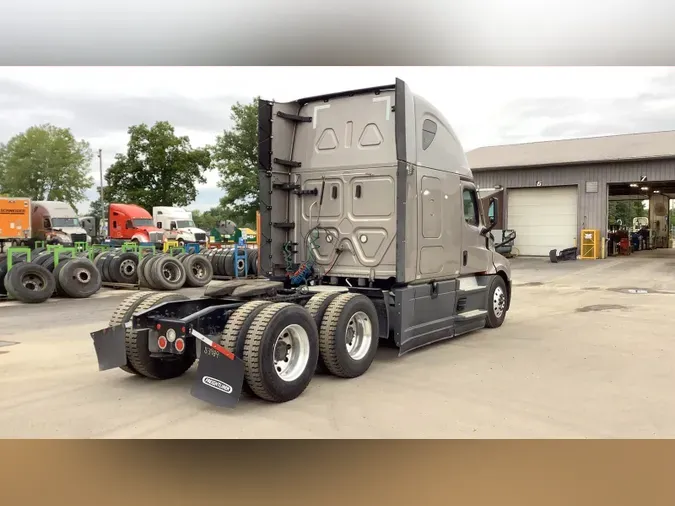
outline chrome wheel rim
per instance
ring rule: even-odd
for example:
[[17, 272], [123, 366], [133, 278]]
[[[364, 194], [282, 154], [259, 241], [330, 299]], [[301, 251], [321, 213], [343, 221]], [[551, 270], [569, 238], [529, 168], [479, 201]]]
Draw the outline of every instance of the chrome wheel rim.
[[506, 303], [506, 297], [504, 291], [501, 287], [497, 287], [494, 291], [493, 296], [493, 311], [496, 317], [501, 318], [504, 312]]
[[273, 351], [274, 369], [276, 373], [283, 381], [290, 382], [299, 378], [307, 368], [310, 352], [310, 344], [307, 332], [304, 328], [296, 324], [291, 324], [283, 329], [279, 334], [274, 344]]
[[350, 357], [354, 360], [361, 360], [366, 356], [370, 348], [373, 339], [372, 330], [372, 324], [370, 318], [364, 312], [360, 311], [353, 314], [347, 325], [345, 338], [347, 351]]

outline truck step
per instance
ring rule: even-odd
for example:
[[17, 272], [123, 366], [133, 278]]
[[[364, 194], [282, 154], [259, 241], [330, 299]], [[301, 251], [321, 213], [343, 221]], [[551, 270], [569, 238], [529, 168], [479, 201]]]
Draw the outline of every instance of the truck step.
[[457, 314], [457, 320], [462, 321], [471, 320], [483, 317], [486, 317], [488, 313], [487, 310], [481, 309], [476, 309]]

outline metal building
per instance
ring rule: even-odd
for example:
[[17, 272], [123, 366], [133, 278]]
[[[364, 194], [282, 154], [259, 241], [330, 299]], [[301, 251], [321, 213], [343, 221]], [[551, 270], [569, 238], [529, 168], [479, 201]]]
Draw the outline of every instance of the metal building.
[[621, 198], [650, 199], [650, 221], [668, 238], [668, 198], [675, 198], [675, 131], [659, 132], [539, 142], [478, 148], [467, 153], [468, 160], [479, 188], [504, 188], [502, 211], [505, 216], [505, 228], [515, 229], [518, 235], [516, 244], [521, 255], [548, 255], [549, 250], [579, 246], [581, 229], [599, 229], [603, 238], [608, 232], [608, 200]]

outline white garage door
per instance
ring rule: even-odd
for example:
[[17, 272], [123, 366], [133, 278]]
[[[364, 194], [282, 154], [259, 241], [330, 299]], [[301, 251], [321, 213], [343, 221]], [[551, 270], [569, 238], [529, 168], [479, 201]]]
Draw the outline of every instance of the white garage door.
[[549, 188], [509, 189], [507, 198], [508, 202], [507, 227], [516, 231], [517, 236], [514, 244], [520, 255], [539, 256], [548, 256], [549, 251], [553, 249], [559, 250], [576, 246], [577, 230], [577, 187], [557, 187]]

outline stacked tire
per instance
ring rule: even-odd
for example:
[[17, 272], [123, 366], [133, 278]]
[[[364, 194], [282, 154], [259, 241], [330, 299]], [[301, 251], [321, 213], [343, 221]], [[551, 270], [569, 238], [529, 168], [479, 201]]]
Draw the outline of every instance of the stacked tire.
[[7, 254], [0, 255], [0, 293], [14, 299], [28, 303], [39, 303], [45, 301], [54, 295], [72, 298], [88, 298], [100, 290], [101, 286], [101, 276], [92, 262], [83, 254], [74, 257], [69, 253], [56, 253], [39, 248], [32, 251], [31, 261], [27, 263], [27, 253], [22, 253], [12, 256], [13, 266], [9, 271]]
[[137, 267], [138, 282], [141, 287], [160, 291], [177, 290], [185, 286], [192, 287], [203, 287], [213, 279], [213, 267], [203, 255], [180, 253], [175, 255], [159, 253], [161, 254], [148, 254], [142, 257]]
[[206, 257], [212, 265], [213, 272], [215, 276], [226, 277], [231, 277], [258, 276], [258, 249], [254, 248], [245, 248], [239, 247], [236, 252], [235, 248], [226, 248], [202, 250], [199, 254]]
[[116, 249], [99, 253], [94, 259], [94, 263], [101, 276], [103, 282], [108, 283], [129, 284], [133, 285], [137, 284], [139, 280], [138, 273], [138, 267], [139, 263], [138, 254], [131, 252], [126, 252], [120, 249]]

